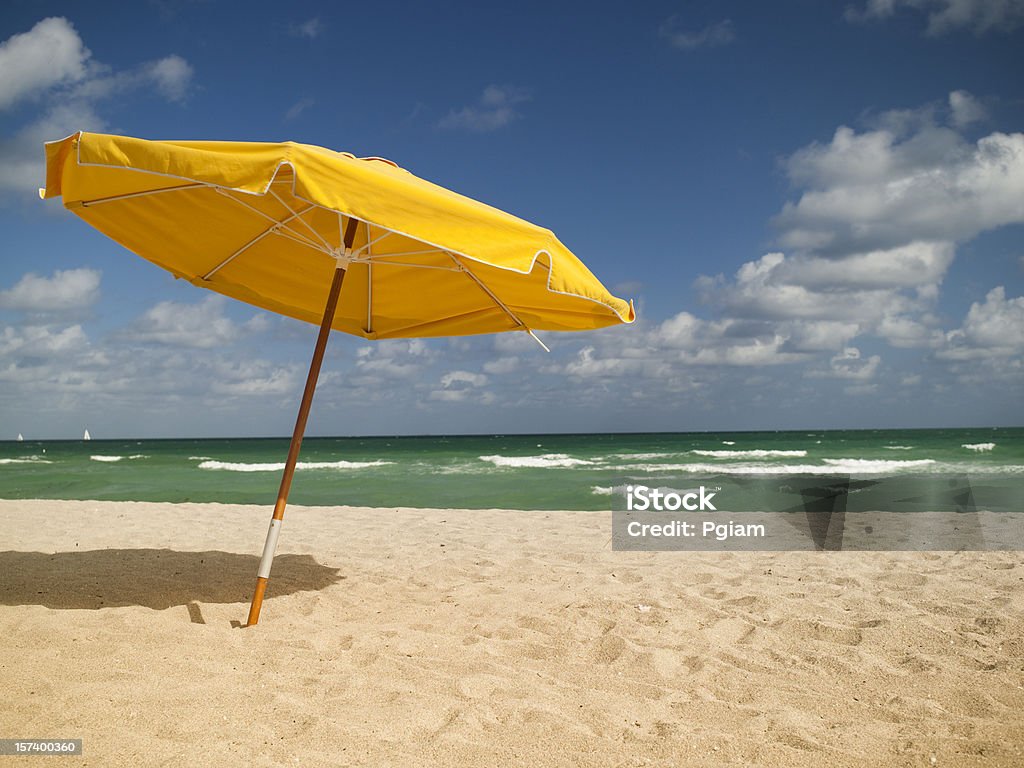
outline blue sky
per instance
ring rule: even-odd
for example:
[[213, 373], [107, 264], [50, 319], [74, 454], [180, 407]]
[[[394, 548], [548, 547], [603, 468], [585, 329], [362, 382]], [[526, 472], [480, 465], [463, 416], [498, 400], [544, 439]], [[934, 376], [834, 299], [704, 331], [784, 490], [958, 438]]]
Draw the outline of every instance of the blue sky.
[[550, 355], [519, 334], [419, 341], [369, 342], [333, 334], [310, 424], [310, 434], [373, 434], [917, 427], [1021, 424], [1024, 362], [1024, 0], [859, 0], [849, 3], [505, 3], [243, 4], [163, 1], [143, 4], [8, 2], [0, 14], [0, 219], [6, 235], [0, 266], [0, 439], [78, 437], [87, 426], [95, 437], [283, 435], [291, 430], [316, 330], [181, 284], [34, 193], [42, 181], [42, 143], [84, 129], [159, 139], [295, 140], [393, 160], [416, 174], [551, 228], [618, 295], [636, 300], [640, 318], [635, 325], [585, 334], [546, 334]]

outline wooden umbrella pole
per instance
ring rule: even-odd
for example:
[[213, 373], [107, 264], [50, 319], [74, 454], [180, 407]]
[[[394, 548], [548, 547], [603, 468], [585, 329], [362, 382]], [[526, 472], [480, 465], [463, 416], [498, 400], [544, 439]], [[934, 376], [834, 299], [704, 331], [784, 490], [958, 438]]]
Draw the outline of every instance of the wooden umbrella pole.
[[[330, 288], [324, 313], [310, 366], [278, 494], [259, 567], [256, 585], [246, 625], [253, 626], [258, 623], [288, 496], [326, 347], [345, 275], [344, 264], [338, 261]], [[350, 251], [355, 233], [356, 219], [350, 217], [343, 241], [346, 252]]]

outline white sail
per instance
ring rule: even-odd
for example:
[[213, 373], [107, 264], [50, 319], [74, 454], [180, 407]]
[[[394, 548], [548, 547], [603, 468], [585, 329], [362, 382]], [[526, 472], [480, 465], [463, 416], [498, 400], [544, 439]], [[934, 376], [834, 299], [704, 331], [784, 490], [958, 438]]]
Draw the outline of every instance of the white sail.
[[24, 439], [22, 434], [20, 433], [18, 433], [17, 437], [17, 441], [23, 441]]
[[91, 436], [88, 429], [85, 429], [83, 437], [83, 440], [91, 440]]

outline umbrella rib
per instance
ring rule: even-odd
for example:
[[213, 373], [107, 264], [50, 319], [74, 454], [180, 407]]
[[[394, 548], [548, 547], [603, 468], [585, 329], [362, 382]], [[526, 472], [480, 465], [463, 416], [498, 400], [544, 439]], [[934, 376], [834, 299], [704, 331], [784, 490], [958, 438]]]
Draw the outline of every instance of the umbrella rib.
[[381, 261], [379, 256], [373, 259], [351, 259], [351, 263], [358, 263], [370, 265], [374, 264], [384, 266], [399, 266], [417, 269], [429, 269], [453, 272], [462, 272], [462, 270], [452, 267], [411, 263], [405, 262], [385, 261]]
[[519, 328], [529, 331], [526, 326], [492, 291], [451, 252], [447, 252], [458, 268], [458, 270], [464, 273], [484, 291], [498, 307], [502, 309], [515, 324]]
[[366, 244], [355, 251], [353, 255], [357, 256], [365, 251], [369, 253], [371, 246], [396, 233], [389, 230], [385, 230], [384, 234], [375, 239], [370, 240], [369, 235], [369, 222], [367, 222], [367, 234], [368, 240]]
[[[414, 251], [410, 251], [375, 255], [374, 259], [378, 261], [395, 257], [425, 255], [436, 255], [443, 252], [438, 249]], [[378, 242], [380, 238], [379, 239], [373, 242]]]
[[171, 187], [112, 196], [88, 201], [81, 201], [82, 207], [88, 207], [105, 203], [146, 196], [169, 192], [186, 190], [207, 186], [203, 184], [198, 183], [194, 184], [188, 184]]
[[334, 249], [309, 223], [302, 219], [301, 214], [297, 214], [276, 192], [271, 189], [270, 194], [287, 210], [291, 213], [295, 214], [295, 218], [309, 230], [329, 251], [334, 251]]
[[[290, 236], [296, 240], [328, 255], [333, 256], [333, 249], [324, 250], [314, 241], [308, 238], [299, 232], [286, 225], [282, 225], [283, 229], [278, 232], [285, 236]], [[275, 218], [229, 193], [226, 189], [219, 187], [213, 187], [216, 191], [276, 225], [282, 222]], [[308, 210], [315, 206], [311, 205]]]
[[[373, 267], [372, 260], [373, 256], [372, 251], [372, 245], [374, 241], [371, 238], [371, 231], [369, 222], [366, 222], [366, 230], [367, 242], [364, 247], [366, 252], [367, 260], [367, 318], [365, 332], [372, 333], [372, 273]], [[379, 239], [381, 239], [391, 233], [389, 231]]]
[[[279, 228], [285, 225], [288, 221], [297, 215], [293, 214], [282, 221], [280, 221], [269, 227], [249, 241], [219, 264], [201, 277], [202, 280], [207, 281], [217, 272], [230, 263], [237, 257], [267, 236], [274, 233], [282, 234]], [[310, 210], [313, 206], [309, 206], [306, 211]]]

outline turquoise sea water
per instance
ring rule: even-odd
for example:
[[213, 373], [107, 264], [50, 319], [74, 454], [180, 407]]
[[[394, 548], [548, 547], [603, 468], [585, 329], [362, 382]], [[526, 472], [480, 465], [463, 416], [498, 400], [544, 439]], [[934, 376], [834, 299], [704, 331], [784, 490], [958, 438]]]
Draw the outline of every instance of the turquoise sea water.
[[[937, 484], [950, 475], [997, 478], [1002, 487], [1019, 488], [1024, 500], [1024, 428], [828, 431], [415, 437], [306, 438], [290, 499], [295, 504], [436, 507], [597, 510], [608, 509], [611, 491], [625, 482], [647, 482], [653, 486], [670, 486], [710, 477], [748, 478], [792, 475], [869, 477], [907, 475], [934, 477]], [[273, 504], [288, 446], [286, 438], [246, 439], [38, 441], [0, 442], [0, 498], [39, 498]]]

